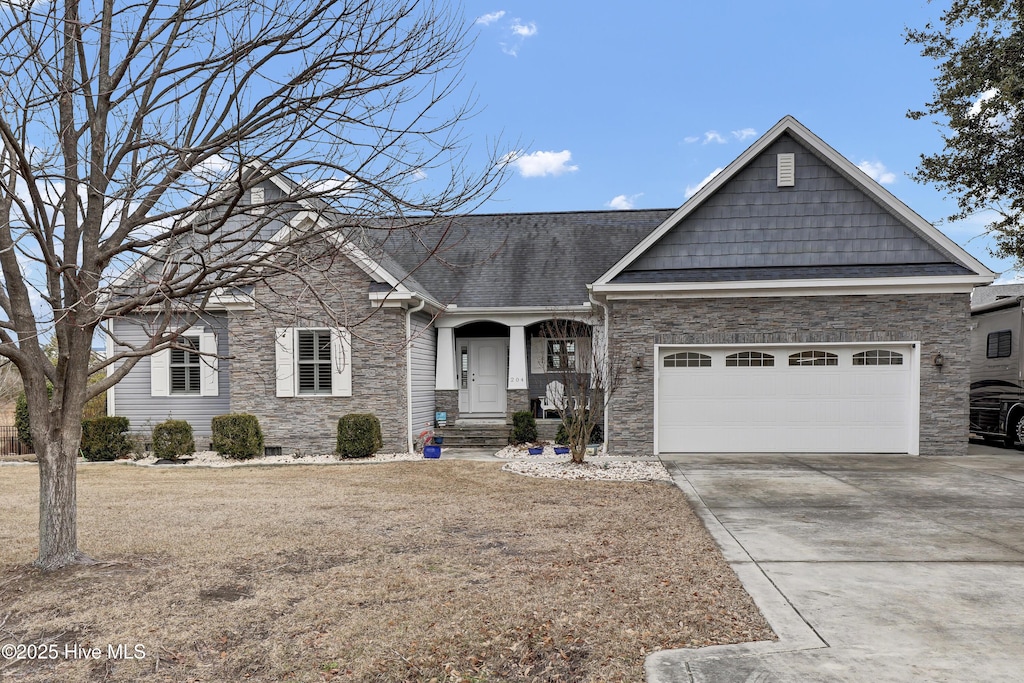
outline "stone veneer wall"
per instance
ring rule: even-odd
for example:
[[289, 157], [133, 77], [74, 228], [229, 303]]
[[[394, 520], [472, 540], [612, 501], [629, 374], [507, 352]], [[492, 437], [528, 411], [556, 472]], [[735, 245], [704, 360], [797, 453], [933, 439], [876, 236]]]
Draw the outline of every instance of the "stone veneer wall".
[[459, 394], [458, 390], [435, 390], [435, 404], [437, 412], [444, 412], [447, 414], [446, 419], [448, 427], [454, 425], [455, 421], [458, 417]]
[[281, 446], [284, 453], [331, 453], [335, 452], [338, 418], [348, 413], [372, 413], [378, 417], [382, 425], [383, 452], [407, 452], [408, 429], [405, 336], [405, 312], [400, 309], [374, 309], [368, 298], [369, 278], [345, 257], [338, 256], [319, 269], [311, 268], [304, 272], [304, 278], [313, 283], [324, 303], [344, 317], [340, 320], [363, 321], [351, 329], [352, 397], [317, 396], [280, 398], [276, 396], [275, 327], [330, 327], [335, 325], [314, 296], [301, 294], [307, 287], [290, 276], [277, 276], [271, 288], [261, 284], [256, 290], [257, 309], [250, 312], [232, 312], [229, 323], [232, 353], [231, 383], [232, 411], [254, 414], [259, 418], [267, 446]]
[[[612, 358], [629, 358], [609, 409], [609, 454], [638, 457], [653, 454], [654, 344], [729, 344], [920, 341], [920, 454], [925, 455], [965, 455], [967, 450], [968, 424], [970, 334], [969, 329], [969, 294], [922, 294], [918, 295], [831, 296], [611, 301], [611, 336]], [[937, 369], [930, 360], [941, 351], [945, 365]], [[643, 369], [635, 369], [630, 361], [638, 355], [644, 357]]]
[[513, 413], [521, 411], [530, 411], [530, 391], [526, 389], [507, 390], [507, 399], [506, 420], [511, 425]]

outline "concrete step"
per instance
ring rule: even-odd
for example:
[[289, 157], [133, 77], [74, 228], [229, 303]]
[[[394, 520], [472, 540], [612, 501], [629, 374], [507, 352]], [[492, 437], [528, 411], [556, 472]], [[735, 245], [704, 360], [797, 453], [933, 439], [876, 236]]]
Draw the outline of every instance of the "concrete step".
[[443, 437], [443, 446], [448, 447], [458, 448], [463, 447], [488, 447], [501, 448], [508, 444], [510, 426], [506, 425], [469, 426], [459, 426], [439, 428], [435, 430], [435, 435]]

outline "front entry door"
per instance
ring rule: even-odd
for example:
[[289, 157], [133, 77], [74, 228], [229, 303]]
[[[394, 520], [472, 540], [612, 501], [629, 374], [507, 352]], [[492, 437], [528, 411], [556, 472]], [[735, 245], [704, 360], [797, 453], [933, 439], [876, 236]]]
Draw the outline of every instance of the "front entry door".
[[491, 413], [504, 415], [506, 409], [507, 365], [507, 340], [503, 338], [483, 338], [469, 341], [469, 413]]

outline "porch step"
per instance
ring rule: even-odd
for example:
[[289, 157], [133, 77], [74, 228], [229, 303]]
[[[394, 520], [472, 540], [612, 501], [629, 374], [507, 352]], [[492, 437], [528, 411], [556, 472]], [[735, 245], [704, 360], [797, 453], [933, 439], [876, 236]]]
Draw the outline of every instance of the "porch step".
[[510, 425], [490, 424], [492, 425], [466, 426], [458, 425], [435, 429], [435, 434], [444, 437], [443, 445], [447, 447], [492, 447], [499, 449], [508, 444]]
[[[455, 425], [435, 429], [435, 434], [444, 437], [443, 445], [447, 447], [493, 447], [499, 449], [507, 445], [512, 425], [497, 421], [479, 422], [475, 423], [458, 421]], [[537, 419], [538, 440], [549, 441], [554, 441], [560, 423], [559, 419]]]

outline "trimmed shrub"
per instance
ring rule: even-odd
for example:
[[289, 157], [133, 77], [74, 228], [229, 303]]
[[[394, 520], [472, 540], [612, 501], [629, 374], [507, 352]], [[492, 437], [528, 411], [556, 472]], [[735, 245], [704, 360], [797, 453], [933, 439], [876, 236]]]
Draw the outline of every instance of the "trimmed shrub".
[[111, 461], [126, 457], [133, 447], [127, 435], [129, 428], [129, 420], [125, 417], [111, 416], [83, 420], [82, 427], [81, 454], [88, 461]]
[[538, 436], [536, 420], [532, 412], [528, 411], [519, 411], [512, 414], [512, 419], [513, 425], [510, 436], [510, 443], [516, 445], [536, 442]]
[[382, 435], [380, 422], [378, 418], [371, 414], [349, 414], [340, 418], [338, 423], [337, 444], [337, 454], [343, 458], [353, 458], [368, 457], [379, 451], [382, 446]]
[[159, 459], [176, 460], [179, 456], [190, 455], [195, 452], [192, 426], [187, 421], [171, 419], [156, 425], [153, 431], [152, 446], [154, 455]]
[[235, 459], [244, 460], [262, 456], [264, 452], [264, 438], [257, 417], [250, 414], [225, 414], [213, 418], [211, 422], [212, 438], [212, 448], [223, 456]]
[[[604, 439], [603, 430], [603, 425], [599, 422], [592, 427], [587, 444], [596, 444], [603, 443]], [[567, 445], [569, 440], [568, 433], [568, 428], [564, 421], [559, 426], [555, 439], [555, 443], [561, 445]], [[574, 419], [570, 415], [569, 420]]]

